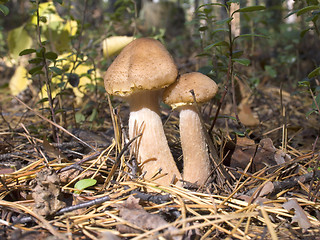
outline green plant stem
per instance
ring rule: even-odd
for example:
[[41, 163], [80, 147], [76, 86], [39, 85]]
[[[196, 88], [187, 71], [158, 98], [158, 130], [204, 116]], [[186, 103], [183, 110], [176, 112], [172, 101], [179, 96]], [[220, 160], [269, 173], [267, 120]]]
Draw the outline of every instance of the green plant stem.
[[[41, 51], [42, 53], [43, 63], [45, 75], [45, 80], [48, 98], [50, 111], [51, 111], [51, 117], [52, 121], [56, 124], [56, 119], [55, 112], [53, 106], [53, 101], [51, 93], [51, 87], [50, 82], [49, 70], [46, 59], [45, 55], [45, 51]], [[44, 48], [44, 47], [41, 40], [40, 21], [39, 8], [39, 0], [36, 1], [37, 11], [37, 32], [39, 44], [40, 48]], [[58, 143], [60, 143], [59, 135], [58, 134], [58, 130], [52, 124], [52, 131], [54, 140]]]
[[[228, 25], [229, 33], [228, 31], [229, 43], [229, 59], [228, 63], [227, 80], [227, 81], [229, 85], [231, 81], [232, 97], [233, 105], [233, 109], [238, 125], [241, 125], [240, 120], [238, 116], [237, 107], [236, 101], [235, 90], [233, 67], [232, 57], [233, 51], [233, 43], [234, 43], [232, 35], [232, 29], [231, 22], [229, 22]], [[230, 6], [228, 6], [229, 17], [233, 16], [231, 15], [230, 14]]]
[[83, 33], [85, 20], [86, 20], [85, 18], [87, 10], [88, 0], [85, 0], [85, 4], [83, 12], [83, 16], [82, 20], [81, 27], [79, 34], [79, 40], [78, 45], [76, 49], [76, 56], [75, 60], [73, 64], [73, 66], [70, 73], [73, 73], [75, 70], [77, 66], [77, 64], [76, 64], [78, 60], [80, 54], [80, 50], [81, 46]]

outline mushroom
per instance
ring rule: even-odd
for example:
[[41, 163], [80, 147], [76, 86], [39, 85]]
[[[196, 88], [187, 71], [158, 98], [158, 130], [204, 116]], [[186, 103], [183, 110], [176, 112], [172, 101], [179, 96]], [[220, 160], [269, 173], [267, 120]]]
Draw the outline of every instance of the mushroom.
[[195, 105], [194, 104], [194, 99], [190, 91], [193, 89], [197, 103], [203, 103], [208, 101], [215, 96], [218, 89], [217, 84], [211, 79], [205, 75], [198, 72], [194, 72], [181, 75], [177, 81], [166, 89], [163, 95], [163, 99], [166, 104], [171, 105], [172, 108], [180, 111], [180, 124], [179, 122], [181, 144], [183, 153], [184, 166], [183, 175], [184, 180], [192, 183], [196, 182], [203, 185], [210, 174], [210, 162], [205, 139], [205, 134]]
[[170, 184], [174, 175], [181, 180], [181, 175], [172, 156], [163, 128], [162, 122], [160, 116], [159, 102], [162, 96], [164, 88], [176, 81], [178, 73], [177, 68], [170, 54], [160, 42], [156, 40], [147, 38], [141, 38], [133, 41], [124, 48], [107, 70], [104, 77], [105, 90], [111, 95], [117, 95], [122, 97], [129, 102], [130, 107], [129, 126], [129, 137], [133, 138], [142, 131], [142, 135], [138, 140], [138, 147], [135, 152], [138, 161], [143, 167], [143, 171], [146, 171], [145, 178], [150, 179], [160, 168], [166, 175], [155, 182], [166, 185]]

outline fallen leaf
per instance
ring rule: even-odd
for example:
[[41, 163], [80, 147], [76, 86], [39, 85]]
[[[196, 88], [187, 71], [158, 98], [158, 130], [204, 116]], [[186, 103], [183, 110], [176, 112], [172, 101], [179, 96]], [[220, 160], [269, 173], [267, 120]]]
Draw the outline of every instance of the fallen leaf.
[[292, 223], [297, 222], [300, 227], [304, 229], [307, 229], [311, 227], [311, 223], [308, 218], [305, 212], [301, 207], [297, 201], [296, 199], [292, 199], [282, 205], [287, 211], [291, 211], [289, 210], [293, 209], [295, 210], [295, 214], [292, 218]]
[[[143, 229], [148, 230], [154, 229], [168, 224], [160, 215], [148, 213], [144, 209], [139, 203], [139, 199], [134, 197], [131, 194], [128, 199], [124, 203], [115, 205], [119, 211], [119, 216], [125, 220], [133, 224], [138, 227]], [[141, 231], [128, 226], [122, 225], [117, 225], [117, 230], [122, 233], [140, 233]], [[177, 229], [173, 227], [168, 228], [169, 233]], [[175, 239], [182, 239], [178, 235], [172, 238]]]
[[274, 188], [274, 186], [272, 182], [268, 181], [267, 181], [260, 190], [261, 191], [257, 191], [253, 196], [253, 198], [262, 197], [268, 195], [268, 194], [273, 192]]
[[21, 66], [18, 66], [14, 74], [11, 78], [9, 84], [10, 91], [12, 95], [16, 96], [17, 95], [21, 92], [25, 90], [31, 82], [32, 81], [28, 80], [28, 72], [25, 67]]
[[43, 140], [43, 147], [45, 151], [51, 159], [52, 158], [56, 158], [60, 160], [63, 159], [67, 159], [67, 157], [57, 148], [56, 148], [49, 143], [46, 137], [44, 137]]
[[35, 179], [32, 183], [31, 181], [32, 189], [32, 196], [34, 200], [34, 209], [39, 215], [46, 216], [50, 216], [62, 208], [66, 205], [61, 199], [60, 181], [56, 173], [53, 169], [45, 168], [38, 172]]
[[262, 139], [258, 145], [254, 143], [251, 139], [245, 138], [237, 138], [236, 146], [231, 158], [230, 163], [230, 167], [245, 169], [249, 162], [253, 158], [252, 164], [248, 170], [248, 172], [255, 172], [262, 169], [266, 166], [272, 166], [280, 164], [290, 159], [290, 156], [282, 152], [274, 147], [271, 139], [269, 138]]
[[240, 120], [243, 125], [248, 126], [250, 127], [255, 126], [259, 124], [259, 120], [254, 116], [252, 111], [251, 109], [251, 105], [245, 102], [241, 102], [238, 107], [239, 109], [239, 111], [238, 116]]

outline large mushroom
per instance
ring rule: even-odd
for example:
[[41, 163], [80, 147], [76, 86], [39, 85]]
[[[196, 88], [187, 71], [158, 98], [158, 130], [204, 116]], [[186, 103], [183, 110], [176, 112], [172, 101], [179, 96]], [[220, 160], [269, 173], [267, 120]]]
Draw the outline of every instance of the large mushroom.
[[178, 70], [170, 54], [160, 42], [156, 40], [147, 38], [141, 38], [133, 41], [124, 48], [107, 70], [104, 77], [105, 90], [111, 95], [117, 95], [122, 97], [129, 102], [130, 107], [129, 126], [129, 137], [132, 138], [142, 132], [142, 136], [138, 140], [138, 147], [135, 151], [138, 162], [142, 165], [142, 169], [146, 173], [145, 178], [150, 179], [160, 169], [167, 175], [157, 180], [157, 183], [168, 185], [172, 181], [174, 174], [177, 178], [181, 178], [180, 174], [173, 158], [164, 133], [162, 122], [160, 116], [159, 102], [161, 98], [164, 88], [176, 81]]
[[194, 104], [194, 99], [190, 91], [193, 89], [197, 103], [203, 103], [208, 101], [215, 96], [218, 89], [217, 84], [211, 79], [205, 75], [198, 72], [194, 72], [181, 75], [177, 81], [166, 89], [163, 95], [163, 99], [166, 104], [171, 105], [172, 108], [180, 111], [180, 124], [179, 122], [181, 144], [183, 153], [184, 166], [183, 175], [183, 179], [186, 181], [200, 184], [204, 184], [210, 173], [210, 162], [205, 139], [205, 134], [196, 108]]

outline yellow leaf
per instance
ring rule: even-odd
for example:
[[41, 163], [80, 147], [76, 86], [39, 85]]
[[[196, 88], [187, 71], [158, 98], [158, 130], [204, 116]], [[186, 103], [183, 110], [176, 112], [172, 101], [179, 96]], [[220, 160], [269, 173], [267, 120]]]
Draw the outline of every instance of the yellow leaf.
[[[92, 70], [94, 66], [92, 64], [82, 63], [77, 67], [73, 73], [77, 74], [80, 78], [78, 87], [72, 87], [70, 83], [67, 83], [67, 88], [69, 88], [73, 89], [73, 91], [76, 97], [76, 101], [79, 105], [80, 102], [81, 104], [82, 98], [84, 95], [83, 90], [84, 92], [84, 87], [88, 84], [92, 82], [91, 79], [86, 76], [81, 76], [82, 74], [86, 74], [91, 68]], [[62, 69], [68, 73], [72, 70], [73, 64], [73, 63], [76, 59], [76, 55], [71, 53], [66, 53], [59, 56], [56, 61], [57, 61], [56, 67], [58, 67]], [[51, 84], [52, 82], [51, 90], [52, 88], [52, 93], [51, 93], [53, 98], [58, 94], [60, 90], [57, 85], [62, 81], [67, 82], [68, 80], [66, 75], [64, 75], [64, 77], [61, 81], [61, 76], [58, 76], [52, 77]], [[39, 95], [40, 99], [42, 96], [43, 98], [48, 96], [47, 93], [46, 86], [43, 86]], [[97, 73], [97, 77], [99, 77], [99, 73]]]
[[113, 36], [108, 38], [107, 38], [102, 42], [103, 52], [104, 57], [107, 58], [112, 56], [116, 54], [122, 50], [125, 46], [135, 39], [134, 37], [122, 36]]
[[11, 78], [9, 83], [9, 87], [12, 95], [17, 95], [24, 90], [25, 90], [30, 82], [30, 80], [28, 80], [28, 72], [25, 67], [21, 66], [18, 66], [14, 74]]
[[[45, 17], [48, 22], [63, 22], [63, 20], [58, 14], [56, 8], [53, 3], [54, 2], [46, 2], [44, 3], [40, 3], [39, 6], [39, 16], [41, 17]], [[31, 22], [31, 23], [35, 25], [37, 25], [37, 16], [36, 11], [32, 17]], [[46, 23], [40, 22], [40, 25], [44, 25], [48, 23]]]
[[67, 20], [66, 25], [65, 23], [64, 29], [69, 32], [70, 36], [74, 36], [76, 34], [78, 27], [78, 25], [76, 21], [72, 20]]
[[22, 50], [30, 48], [32, 44], [32, 40], [25, 29], [23, 24], [22, 26], [9, 31], [7, 41], [9, 49], [10, 55], [13, 59], [17, 60], [19, 56], [19, 54]]

